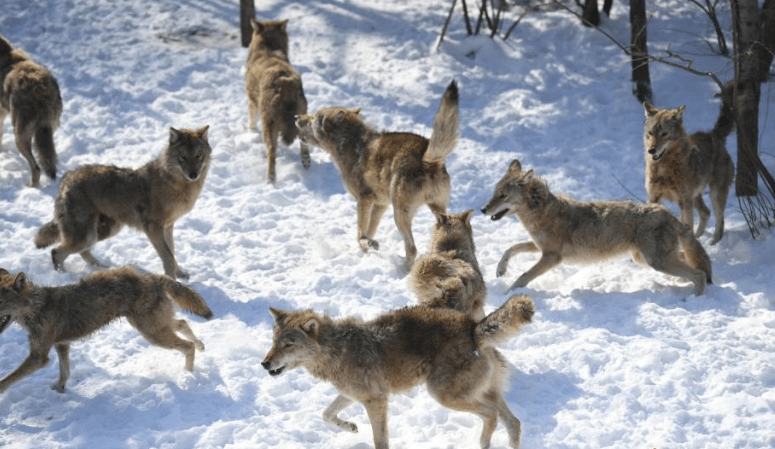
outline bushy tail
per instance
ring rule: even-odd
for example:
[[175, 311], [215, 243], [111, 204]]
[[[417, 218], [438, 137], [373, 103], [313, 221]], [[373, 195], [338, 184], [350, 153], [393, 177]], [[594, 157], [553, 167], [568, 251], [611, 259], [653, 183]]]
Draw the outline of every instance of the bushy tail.
[[[301, 84], [297, 77], [278, 77], [275, 82], [278, 94], [283, 102], [281, 109], [281, 115], [280, 132], [284, 145], [291, 145], [297, 136], [298, 132], [296, 125], [296, 116], [300, 114], [299, 107], [299, 99], [306, 102]], [[305, 111], [300, 113], [307, 113]]]
[[700, 270], [706, 273], [706, 282], [712, 285], [712, 275], [711, 262], [707, 253], [701, 244], [694, 235], [691, 228], [676, 219], [676, 225], [678, 228], [678, 234], [686, 261], [692, 267]]
[[723, 86], [720, 94], [721, 102], [720, 111], [713, 129], [712, 132], [717, 138], [724, 140], [735, 130], [735, 118], [733, 105], [734, 103], [735, 82], [729, 82]]
[[449, 85], [444, 94], [441, 104], [434, 120], [434, 125], [428, 148], [423, 158], [425, 162], [438, 163], [443, 162], [456, 146], [459, 135], [458, 124], [458, 108], [459, 96], [457, 84], [454, 79]]
[[534, 305], [532, 300], [526, 295], [515, 295], [508, 299], [502, 306], [492, 313], [488, 315], [476, 325], [474, 332], [474, 337], [479, 347], [486, 347], [495, 346], [499, 343], [507, 339], [520, 330], [523, 325], [531, 322], [534, 314]]
[[59, 240], [59, 231], [58, 224], [52, 220], [41, 227], [34, 238], [34, 242], [37, 248], [44, 248], [51, 245]]
[[204, 318], [209, 319], [213, 316], [211, 311], [201, 296], [192, 288], [167, 277], [159, 276], [162, 281], [164, 291], [184, 310], [188, 311]]
[[38, 156], [38, 162], [42, 167], [45, 173], [52, 179], [56, 178], [57, 155], [55, 149], [53, 137], [53, 130], [51, 126], [47, 125], [43, 125], [36, 128], [33, 141], [35, 150]]

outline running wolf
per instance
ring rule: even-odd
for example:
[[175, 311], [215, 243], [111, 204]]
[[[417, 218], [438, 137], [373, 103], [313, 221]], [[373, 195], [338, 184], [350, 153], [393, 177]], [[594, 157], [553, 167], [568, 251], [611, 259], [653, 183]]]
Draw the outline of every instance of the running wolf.
[[444, 161], [458, 143], [458, 84], [453, 80], [447, 88], [436, 116], [430, 140], [412, 133], [377, 132], [362, 120], [359, 109], [352, 110], [336, 107], [321, 109], [313, 115], [300, 115], [296, 122], [302, 141], [322, 148], [329, 153], [342, 176], [344, 185], [357, 200], [358, 242], [362, 251], [377, 250], [380, 244], [373, 239], [381, 217], [392, 203], [395, 223], [404, 240], [407, 271], [411, 266], [417, 253], [411, 229], [412, 218], [421, 204], [427, 204], [432, 211], [446, 212], [450, 191], [450, 180]]
[[[59, 361], [59, 378], [52, 388], [62, 394], [70, 374], [69, 357], [70, 343], [85, 338], [106, 325], [123, 317], [148, 341], [155, 345], [184, 352], [186, 370], [193, 371], [195, 349], [204, 351], [204, 345], [193, 333], [184, 319], [176, 319], [173, 301], [183, 309], [208, 319], [213, 315], [206, 303], [196, 291], [165, 276], [140, 273], [129, 266], [93, 274], [76, 284], [57, 287], [37, 287], [22, 272], [13, 275], [0, 267], [0, 334], [10, 323], [15, 322], [27, 330], [29, 335], [30, 353], [19, 367], [0, 381], [0, 395], [14, 383], [46, 365], [52, 345], [56, 350]], [[183, 334], [190, 340], [178, 338], [176, 332]]]
[[733, 162], [725, 147], [725, 140], [734, 129], [733, 101], [734, 83], [729, 83], [722, 88], [720, 111], [713, 130], [709, 132], [699, 132], [689, 135], [683, 125], [684, 106], [674, 109], [658, 109], [644, 102], [646, 119], [644, 125], [644, 140], [647, 202], [658, 203], [663, 199], [678, 203], [682, 221], [693, 229], [693, 208], [698, 210], [699, 222], [695, 236], [700, 237], [706, 228], [711, 213], [702, 198], [704, 187], [709, 185], [709, 195], [715, 218], [715, 228], [711, 244], [715, 244], [723, 237], [724, 225], [724, 210], [734, 174]]
[[475, 320], [480, 320], [485, 317], [483, 308], [487, 293], [485, 284], [476, 258], [473, 234], [470, 222], [473, 211], [470, 210], [458, 215], [436, 213], [436, 222], [433, 227], [429, 254], [421, 255], [413, 266], [411, 272], [411, 286], [421, 304], [438, 307], [444, 307], [457, 310], [470, 316]]
[[[56, 178], [57, 155], [53, 138], [53, 133], [58, 126], [62, 110], [62, 104], [59, 87], [54, 77], [47, 69], [36, 63], [20, 49], [14, 47], [0, 34], [0, 144], [2, 140], [2, 125], [6, 116], [10, 113], [17, 147], [30, 166], [31, 174], [30, 188], [39, 186], [41, 167], [52, 180]], [[33, 145], [37, 156], [37, 163], [33, 153]]]
[[210, 162], [211, 149], [207, 137], [208, 126], [195, 130], [170, 128], [169, 145], [158, 158], [137, 169], [100, 165], [87, 165], [66, 173], [62, 180], [55, 203], [54, 218], [39, 229], [34, 241], [38, 248], [44, 248], [60, 240], [60, 245], [51, 251], [53, 264], [57, 270], [63, 269], [63, 262], [70, 254], [79, 253], [88, 264], [102, 266], [91, 253], [91, 248], [95, 243], [117, 234], [126, 225], [144, 231], [162, 260], [165, 273], [172, 278], [188, 278], [189, 274], [178, 266], [174, 255], [173, 226], [175, 221], [192, 209], [204, 184]]
[[593, 263], [629, 252], [634, 261], [664, 273], [685, 278], [693, 282], [695, 295], [702, 295], [707, 283], [711, 283], [711, 264], [708, 255], [688, 227], [659, 204], [638, 204], [627, 201], [615, 201], [584, 203], [552, 194], [544, 181], [531, 170], [523, 172], [519, 160], [513, 160], [505, 176], [497, 184], [492, 198], [482, 211], [485, 215], [491, 215], [492, 220], [498, 220], [507, 214], [516, 214], [533, 240], [516, 244], [506, 251], [497, 267], [498, 278], [506, 273], [509, 259], [519, 252], [541, 252], [541, 257], [533, 267], [519, 277], [510, 289], [522, 288], [534, 279], [562, 262], [579, 263]]
[[509, 338], [525, 324], [531, 322], [534, 311], [533, 301], [521, 294], [511, 298], [493, 313], [478, 321], [456, 310], [419, 305], [390, 312], [366, 323], [349, 317], [336, 321], [309, 310], [288, 312], [270, 309], [275, 320], [273, 344], [261, 365], [274, 377], [288, 370], [302, 366], [315, 377], [332, 383], [340, 394], [323, 412], [324, 421], [342, 430], [354, 433], [358, 431], [356, 424], [340, 419], [338, 413], [354, 401], [362, 402], [372, 423], [375, 449], [388, 449], [387, 409], [389, 395], [409, 390], [419, 384], [426, 384], [430, 394], [442, 405], [455, 410], [472, 412], [484, 420], [480, 440], [481, 448], [487, 448], [499, 418], [506, 427], [512, 447], [519, 447], [521, 427], [520, 422], [510, 411], [503, 397], [507, 375], [507, 362], [494, 347]]
[[[248, 128], [252, 130], [256, 129], [257, 119], [260, 114], [262, 127], [261, 132], [267, 151], [267, 180], [273, 184], [276, 179], [276, 157], [278, 137], [282, 135], [283, 143], [288, 146], [294, 141], [298, 133], [294, 123], [296, 115], [307, 114], [307, 102], [304, 94], [300, 75], [291, 65], [288, 58], [288, 37], [286, 29], [288, 20], [278, 21], [258, 21], [251, 19], [253, 31], [246, 62], [245, 85], [248, 102]], [[306, 143], [300, 142], [301, 160], [305, 169], [310, 167], [310, 154]]]

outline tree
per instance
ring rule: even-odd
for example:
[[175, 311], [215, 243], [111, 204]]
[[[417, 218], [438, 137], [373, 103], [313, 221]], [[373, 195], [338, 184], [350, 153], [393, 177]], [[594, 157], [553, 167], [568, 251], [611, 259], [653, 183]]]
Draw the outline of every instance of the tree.
[[633, 92], [639, 102], [643, 103], [645, 101], [652, 102], [652, 91], [648, 64], [649, 58], [647, 46], [647, 26], [645, 0], [630, 0], [631, 49], [632, 69]]
[[248, 47], [252, 37], [252, 28], [250, 20], [251, 19], [255, 18], [255, 7], [254, 0], [240, 0], [240, 17], [241, 39], [241, 43], [243, 47]]

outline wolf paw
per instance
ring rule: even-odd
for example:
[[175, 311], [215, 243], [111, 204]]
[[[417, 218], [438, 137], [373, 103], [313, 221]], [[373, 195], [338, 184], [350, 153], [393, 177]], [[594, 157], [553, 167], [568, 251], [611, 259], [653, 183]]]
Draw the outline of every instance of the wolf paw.
[[351, 422], [343, 421], [339, 426], [339, 428], [347, 432], [354, 433], [358, 433], [358, 428], [356, 424]]
[[360, 247], [363, 252], [367, 252], [370, 250], [375, 250], [375, 251], [379, 249], [379, 243], [372, 239], [365, 237], [361, 237], [359, 240]]
[[190, 273], [185, 270], [181, 268], [177, 268], [175, 275], [176, 279], [189, 279], [190, 277]]
[[57, 382], [56, 384], [52, 385], [51, 389], [59, 393], [64, 393], [65, 391], [65, 385], [61, 383]]

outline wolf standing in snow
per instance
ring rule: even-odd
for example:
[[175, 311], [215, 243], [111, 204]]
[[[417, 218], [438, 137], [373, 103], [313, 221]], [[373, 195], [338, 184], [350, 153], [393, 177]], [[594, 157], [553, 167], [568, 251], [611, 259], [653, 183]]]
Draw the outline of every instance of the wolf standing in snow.
[[[62, 110], [62, 104], [59, 87], [53, 75], [46, 69], [33, 61], [21, 50], [14, 47], [0, 34], [0, 144], [2, 140], [2, 125], [6, 116], [10, 113], [17, 147], [28, 163], [31, 171], [30, 187], [38, 187], [42, 167], [49, 178], [56, 178], [57, 155], [53, 138], [53, 134], [58, 126]], [[37, 163], [33, 153], [33, 144], [37, 157]]]
[[711, 279], [711, 264], [708, 255], [688, 227], [659, 204], [638, 204], [627, 201], [615, 201], [584, 203], [552, 194], [544, 181], [534, 174], [533, 170], [523, 171], [519, 160], [513, 160], [505, 176], [497, 183], [492, 198], [481, 211], [496, 221], [508, 214], [516, 214], [533, 240], [516, 244], [505, 252], [497, 268], [498, 278], [506, 273], [509, 259], [520, 252], [540, 252], [541, 256], [538, 262], [516, 280], [510, 289], [520, 288], [562, 262], [581, 263], [593, 263], [629, 252], [635, 262], [650, 266], [658, 271], [690, 280], [694, 285], [694, 295], [701, 295]]
[[498, 309], [480, 321], [455, 310], [420, 305], [389, 312], [368, 323], [349, 318], [336, 321], [309, 310], [289, 312], [270, 309], [275, 320], [272, 346], [261, 365], [274, 377], [297, 367], [304, 367], [313, 376], [332, 383], [340, 394], [323, 412], [324, 421], [342, 430], [355, 433], [358, 429], [356, 424], [340, 419], [338, 413], [356, 400], [364, 405], [371, 422], [375, 449], [388, 449], [388, 399], [391, 394], [402, 392], [424, 383], [429, 392], [441, 405], [455, 410], [472, 412], [484, 420], [479, 445], [487, 449], [499, 418], [508, 431], [511, 448], [520, 446], [521, 422], [511, 413], [503, 397], [507, 376], [507, 362], [494, 347], [512, 336], [525, 324], [531, 322], [534, 312], [533, 301], [520, 294], [509, 299]]
[[678, 203], [682, 221], [693, 229], [693, 209], [698, 209], [699, 222], [695, 235], [700, 238], [706, 228], [710, 213], [702, 197], [705, 186], [709, 186], [709, 194], [715, 217], [715, 230], [710, 244], [715, 244], [723, 237], [724, 225], [724, 210], [734, 174], [733, 162], [725, 147], [725, 140], [734, 129], [733, 101], [734, 83], [729, 83], [722, 88], [720, 112], [712, 131], [688, 134], [683, 125], [684, 106], [674, 109], [658, 109], [644, 102], [646, 119], [644, 125], [644, 152], [646, 167], [646, 187], [649, 203], [659, 203], [663, 199]]
[[[165, 276], [140, 273], [132, 268], [123, 268], [100, 272], [83, 279], [79, 283], [58, 287], [36, 287], [23, 272], [13, 275], [0, 267], [0, 334], [14, 321], [29, 333], [30, 354], [19, 367], [0, 381], [0, 395], [14, 383], [47, 365], [51, 348], [55, 347], [58, 356], [60, 376], [53, 389], [63, 393], [70, 374], [69, 355], [70, 343], [84, 338], [111, 322], [124, 316], [151, 344], [185, 353], [185, 370], [193, 371], [195, 350], [204, 350], [204, 345], [193, 333], [185, 320], [175, 318], [174, 302], [183, 309], [209, 319], [212, 313], [202, 298], [196, 291]], [[186, 336], [189, 340], [179, 338], [177, 332]]]
[[436, 116], [430, 139], [410, 133], [376, 131], [364, 122], [360, 115], [360, 109], [347, 109], [338, 107], [324, 108], [311, 115], [301, 115], [296, 122], [302, 141], [321, 148], [330, 154], [342, 177], [345, 188], [357, 199], [357, 237], [361, 251], [377, 250], [380, 246], [374, 238], [381, 217], [392, 203], [396, 225], [404, 240], [406, 259], [406, 270], [410, 269], [417, 253], [411, 229], [413, 216], [421, 205], [426, 204], [434, 211], [446, 212], [450, 191], [450, 178], [445, 165], [445, 159], [455, 148], [458, 138], [458, 86], [453, 80], [447, 88]]
[[117, 234], [126, 225], [141, 230], [146, 234], [162, 260], [165, 273], [172, 278], [188, 278], [189, 274], [180, 268], [174, 257], [173, 228], [175, 221], [192, 209], [204, 184], [210, 163], [211, 149], [207, 137], [208, 126], [195, 130], [170, 128], [169, 144], [158, 158], [137, 169], [100, 165], [87, 165], [66, 173], [62, 180], [55, 203], [54, 218], [39, 230], [34, 240], [37, 248], [44, 248], [59, 240], [61, 244], [50, 252], [55, 269], [61, 270], [65, 259], [71, 254], [78, 253], [88, 264], [101, 265], [90, 252], [95, 243]]
[[432, 231], [429, 254], [421, 255], [413, 266], [410, 275], [410, 284], [420, 303], [436, 307], [444, 307], [454, 309], [464, 313], [479, 321], [485, 316], [483, 308], [487, 293], [485, 284], [476, 258], [472, 227], [470, 221], [473, 211], [469, 210], [461, 214], [450, 214], [436, 213], [436, 221]]
[[[286, 29], [288, 20], [278, 21], [258, 21], [251, 19], [253, 31], [246, 62], [245, 85], [248, 102], [248, 129], [256, 129], [257, 119], [260, 114], [262, 128], [261, 132], [267, 151], [267, 181], [274, 183], [276, 179], [276, 157], [278, 138], [282, 135], [284, 145], [291, 145], [298, 133], [294, 123], [296, 115], [307, 114], [307, 104], [300, 75], [290, 64], [288, 56], [288, 37]], [[310, 167], [310, 154], [306, 143], [300, 142], [301, 160], [305, 169]]]

